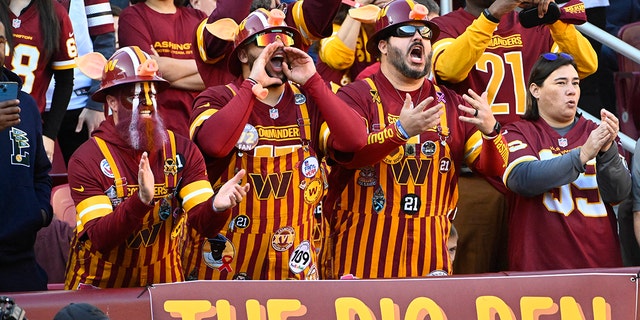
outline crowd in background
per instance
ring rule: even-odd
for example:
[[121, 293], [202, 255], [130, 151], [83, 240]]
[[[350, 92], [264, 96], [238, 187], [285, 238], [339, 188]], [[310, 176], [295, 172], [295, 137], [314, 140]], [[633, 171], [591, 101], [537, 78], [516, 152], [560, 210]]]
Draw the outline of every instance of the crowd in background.
[[[10, 222], [0, 233], [0, 292], [47, 290], [47, 284], [65, 282], [65, 289], [136, 287], [156, 283], [194, 280], [392, 278], [512, 271], [534, 271], [640, 265], [640, 250], [634, 234], [617, 231], [632, 228], [640, 240], [640, 143], [630, 158], [620, 145], [614, 74], [619, 71], [615, 51], [580, 33], [575, 26], [588, 21], [615, 36], [623, 26], [640, 21], [639, 1], [573, 0], [558, 4], [544, 0], [533, 0], [533, 27], [523, 27], [522, 0], [467, 0], [442, 16], [435, 0], [301, 0], [297, 1], [163, 0], [0, 0], [1, 81], [18, 83], [19, 94], [0, 102], [0, 169], [8, 178], [1, 184], [0, 217]], [[77, 219], [70, 224], [58, 218], [51, 204], [52, 164], [63, 167]], [[581, 116], [578, 107], [601, 120], [597, 124]], [[557, 14], [551, 21], [539, 22], [548, 12]]]

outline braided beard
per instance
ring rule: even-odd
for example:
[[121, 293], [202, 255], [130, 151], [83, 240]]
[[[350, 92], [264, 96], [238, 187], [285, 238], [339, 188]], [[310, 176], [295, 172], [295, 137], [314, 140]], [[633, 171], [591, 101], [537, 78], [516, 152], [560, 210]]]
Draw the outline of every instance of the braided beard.
[[[135, 99], [132, 104], [132, 110], [127, 109], [121, 103], [119, 107], [119, 121], [116, 127], [121, 136], [128, 144], [133, 149], [139, 151], [146, 151], [153, 153], [161, 150], [164, 144], [168, 139], [167, 132], [162, 120], [158, 115], [155, 100], [153, 98], [153, 111], [150, 118], [141, 117], [139, 109], [140, 103]], [[135, 88], [140, 90], [140, 87]]]

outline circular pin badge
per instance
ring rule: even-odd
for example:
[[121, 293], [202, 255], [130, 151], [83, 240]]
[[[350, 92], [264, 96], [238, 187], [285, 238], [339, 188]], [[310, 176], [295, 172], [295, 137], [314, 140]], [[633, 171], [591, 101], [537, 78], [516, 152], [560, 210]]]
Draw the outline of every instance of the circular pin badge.
[[239, 215], [233, 219], [234, 226], [238, 228], [243, 229], [247, 228], [250, 224], [250, 218], [246, 215], [243, 214]]
[[295, 236], [295, 231], [291, 226], [288, 226], [277, 229], [272, 237], [272, 246], [274, 250], [281, 252], [288, 250], [293, 244]]
[[306, 280], [319, 280], [319, 277], [316, 265], [314, 263], [309, 269], [309, 270], [306, 275]]
[[421, 205], [421, 201], [419, 196], [415, 194], [407, 194], [402, 197], [401, 201], [401, 205], [402, 211], [406, 214], [410, 215], [414, 215], [418, 213], [420, 209]]
[[447, 272], [443, 270], [438, 269], [430, 272], [427, 276], [430, 277], [439, 277], [448, 276], [448, 274]]
[[319, 169], [319, 162], [317, 158], [313, 156], [311, 156], [304, 159], [301, 164], [301, 169], [302, 173], [305, 177], [310, 178], [314, 177], [317, 173]]
[[451, 168], [451, 160], [448, 158], [446, 157], [440, 160], [439, 169], [440, 173], [444, 173], [448, 172]]
[[404, 155], [404, 150], [403, 146], [399, 146], [398, 148], [393, 151], [383, 159], [384, 162], [391, 165], [394, 164], [399, 163], [402, 159]]
[[240, 272], [236, 274], [232, 277], [232, 280], [252, 280], [252, 278], [245, 272]]
[[321, 179], [317, 178], [312, 180], [308, 184], [304, 190], [304, 201], [308, 204], [314, 204], [318, 203], [321, 197], [324, 193], [324, 188]]
[[422, 144], [421, 149], [422, 154], [429, 157], [434, 155], [436, 151], [437, 145], [435, 142], [431, 141], [427, 141]]
[[294, 250], [290, 257], [289, 262], [289, 268], [294, 274], [298, 274], [302, 272], [311, 264], [312, 260], [312, 252], [311, 246], [309, 242], [305, 240], [298, 245]]
[[259, 139], [258, 133], [256, 128], [250, 124], [246, 124], [241, 135], [236, 144], [236, 147], [240, 150], [244, 151], [248, 151], [252, 150], [258, 145]]
[[108, 177], [110, 178], [114, 178], [114, 175], [107, 160], [106, 159], [102, 159], [100, 163], [100, 168], [103, 174]]
[[226, 270], [228, 272], [232, 272], [231, 265], [235, 256], [235, 249], [229, 239], [220, 233], [216, 237], [205, 239], [203, 247], [203, 259], [206, 265], [210, 268], [216, 269], [220, 271]]
[[303, 94], [299, 93], [296, 93], [294, 96], [294, 101], [296, 105], [300, 105], [306, 102], [306, 98]]

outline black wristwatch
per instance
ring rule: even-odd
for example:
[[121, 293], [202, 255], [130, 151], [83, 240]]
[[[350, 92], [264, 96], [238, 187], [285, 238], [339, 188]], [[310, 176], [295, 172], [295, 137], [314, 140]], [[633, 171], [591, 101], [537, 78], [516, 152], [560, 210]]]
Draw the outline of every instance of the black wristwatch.
[[497, 18], [491, 14], [488, 8], [485, 8], [483, 11], [484, 16], [490, 21], [495, 23], [499, 23], [500, 21], [501, 20]]
[[501, 132], [501, 125], [497, 120], [495, 126], [494, 124], [493, 132], [491, 134], [492, 137], [498, 136]]

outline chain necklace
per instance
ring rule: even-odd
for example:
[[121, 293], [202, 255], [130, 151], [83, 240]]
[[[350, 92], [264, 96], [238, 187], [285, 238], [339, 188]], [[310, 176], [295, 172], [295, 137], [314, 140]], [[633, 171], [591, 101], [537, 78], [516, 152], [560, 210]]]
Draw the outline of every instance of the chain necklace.
[[[394, 89], [402, 102], [403, 104], [407, 96], [404, 97], [401, 95], [399, 90], [394, 86]], [[423, 78], [423, 83], [418, 94], [417, 98], [420, 99], [424, 88], [425, 87], [424, 83], [424, 79]], [[414, 105], [414, 102], [415, 100], [413, 96], [411, 96], [410, 92], [406, 92], [410, 94], [411, 98], [411, 106], [413, 109]]]

